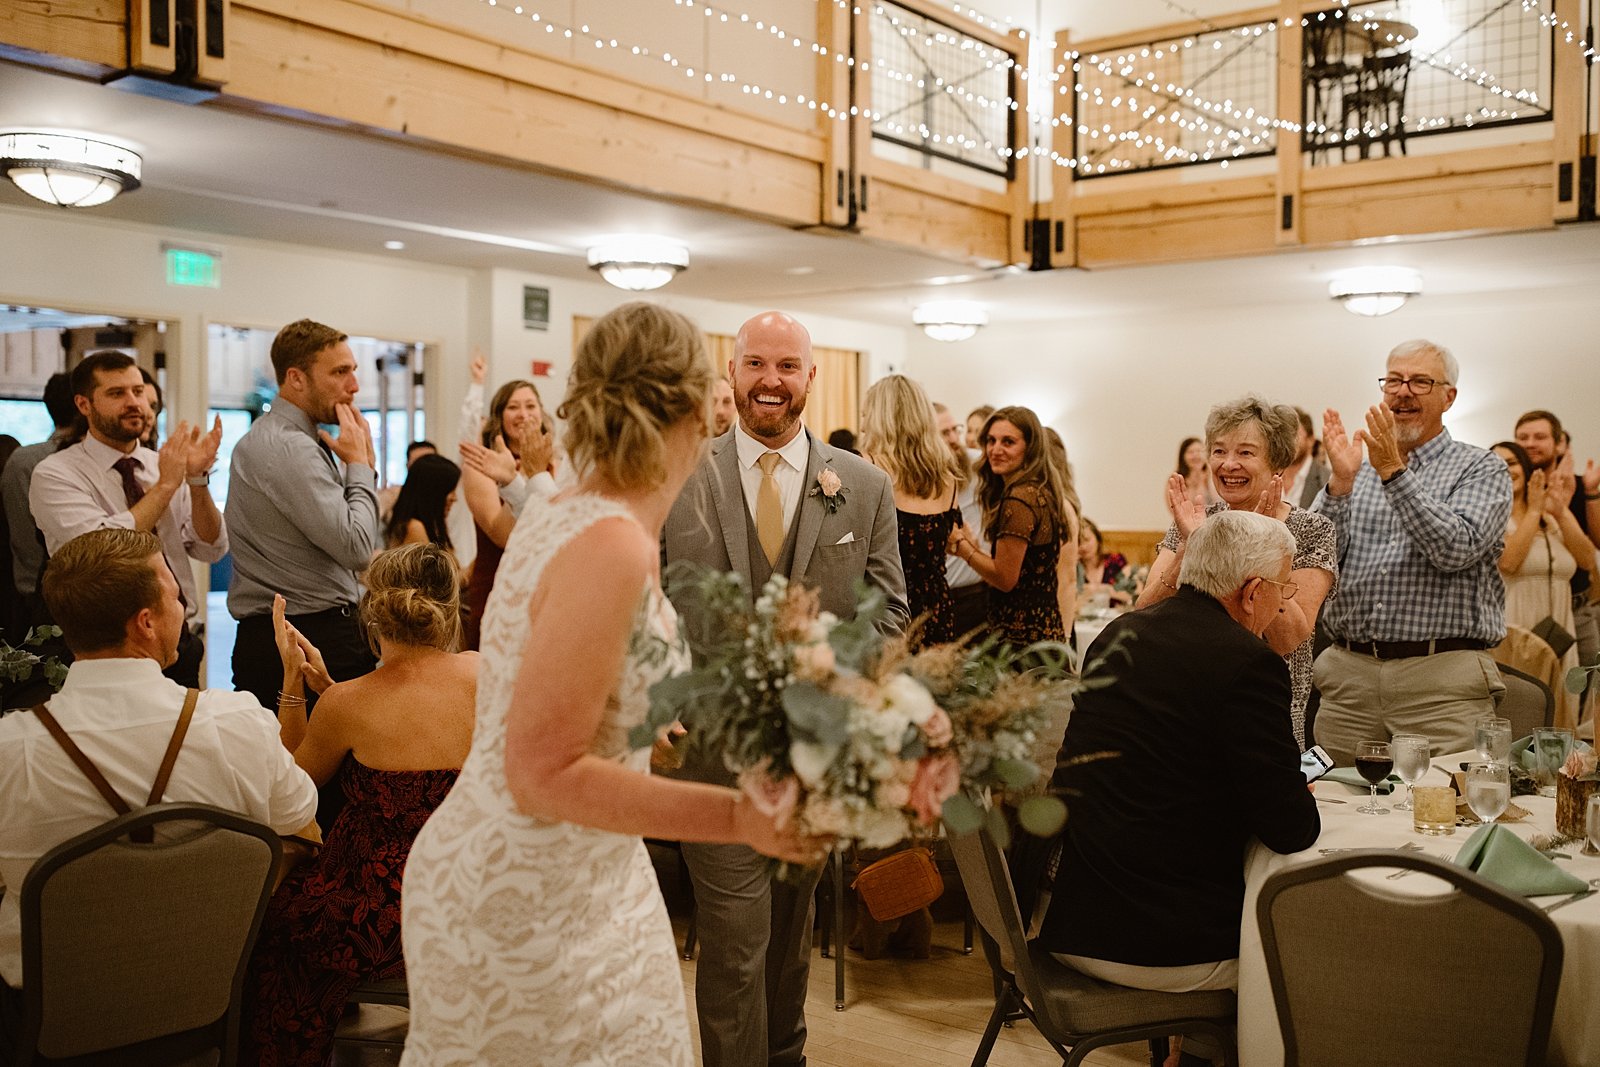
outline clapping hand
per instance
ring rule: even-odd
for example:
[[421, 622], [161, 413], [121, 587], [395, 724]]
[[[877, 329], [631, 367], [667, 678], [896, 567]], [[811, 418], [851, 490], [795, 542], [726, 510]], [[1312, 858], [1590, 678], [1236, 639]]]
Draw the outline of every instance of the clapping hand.
[[333, 684], [320, 651], [286, 619], [286, 601], [281, 594], [275, 594], [272, 609], [274, 635], [286, 681], [292, 677], [301, 680], [319, 695]]
[[1405, 462], [1395, 431], [1396, 423], [1394, 415], [1387, 406], [1381, 404], [1370, 407], [1366, 419], [1366, 429], [1358, 432], [1358, 436], [1366, 443], [1368, 458], [1377, 474], [1385, 481], [1404, 468]]
[[518, 467], [516, 458], [512, 456], [502, 436], [497, 435], [492, 450], [474, 441], [463, 440], [460, 444], [460, 452], [463, 463], [466, 467], [487, 477], [501, 487], [507, 486], [515, 479]]
[[1600, 493], [1600, 467], [1593, 458], [1586, 461], [1586, 467], [1581, 479], [1586, 497], [1593, 497], [1596, 493]]
[[1364, 451], [1360, 433], [1353, 436], [1348, 435], [1338, 412], [1331, 408], [1325, 410], [1323, 425], [1323, 446], [1328, 458], [1331, 473], [1328, 489], [1329, 495], [1340, 496], [1347, 495], [1352, 489], [1354, 480], [1363, 460]]
[[[218, 414], [211, 430], [202, 435], [197, 426], [193, 432], [192, 445], [188, 460], [187, 473], [189, 477], [198, 477], [210, 471], [215, 462], [222, 437], [222, 424]], [[180, 433], [187, 428], [187, 424], [180, 422]]]
[[347, 465], [359, 463], [375, 467], [375, 458], [370, 428], [363, 416], [348, 401], [334, 405], [338, 423], [338, 436], [334, 437], [324, 430], [318, 429], [319, 439], [330, 448], [337, 457]]
[[1525, 489], [1526, 502], [1529, 512], [1536, 514], [1547, 510], [1547, 500], [1548, 488], [1546, 472], [1542, 469], [1537, 469], [1528, 477]]
[[1174, 473], [1169, 476], [1167, 490], [1167, 503], [1169, 512], [1178, 531], [1181, 541], [1186, 541], [1203, 523], [1206, 517], [1204, 505], [1198, 497], [1191, 497], [1187, 490], [1187, 485], [1182, 475]]
[[472, 382], [480, 385], [485, 382], [488, 368], [487, 363], [480, 349], [474, 347], [469, 368]]
[[1576, 489], [1577, 480], [1573, 473], [1571, 456], [1567, 455], [1560, 458], [1555, 465], [1546, 485], [1546, 489], [1542, 505], [1544, 511], [1553, 516], [1559, 517], [1569, 506]]
[[1273, 475], [1267, 488], [1262, 492], [1254, 509], [1255, 512], [1273, 518], [1278, 518], [1278, 512], [1283, 500], [1283, 478], [1281, 472]]
[[550, 470], [554, 452], [554, 433], [546, 430], [542, 422], [530, 419], [525, 424], [519, 437], [519, 467], [524, 476], [530, 478], [537, 474]]
[[163, 484], [175, 491], [189, 474], [191, 457], [195, 449], [195, 431], [185, 422], [180, 421], [158, 452], [158, 484]]

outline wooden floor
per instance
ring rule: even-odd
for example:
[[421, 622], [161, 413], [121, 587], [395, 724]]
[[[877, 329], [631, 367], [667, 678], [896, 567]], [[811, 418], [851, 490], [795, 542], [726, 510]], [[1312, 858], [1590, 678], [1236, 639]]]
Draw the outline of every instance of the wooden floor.
[[[965, 1067], [970, 1064], [993, 1003], [988, 969], [980, 950], [968, 957], [961, 952], [962, 929], [959, 922], [938, 924], [930, 960], [865, 960], [852, 950], [846, 958], [846, 1011], [834, 1011], [834, 961], [813, 956], [807, 1014], [809, 1034], [806, 1050], [809, 1063], [817, 1067]], [[1029, 1023], [1023, 1022], [1003, 1031], [988, 1062], [994, 1067], [1058, 1067], [1061, 1061]], [[358, 1017], [347, 1019], [340, 1032], [398, 1039], [404, 1033], [404, 1009], [365, 1005]], [[398, 1051], [341, 1045], [333, 1062], [340, 1067], [384, 1067], [398, 1062]], [[1099, 1049], [1084, 1061], [1093, 1067], [1134, 1067], [1148, 1063], [1146, 1045]], [[692, 1021], [695, 962], [683, 961], [681, 965]], [[680, 946], [684, 932], [682, 920], [674, 920]]]

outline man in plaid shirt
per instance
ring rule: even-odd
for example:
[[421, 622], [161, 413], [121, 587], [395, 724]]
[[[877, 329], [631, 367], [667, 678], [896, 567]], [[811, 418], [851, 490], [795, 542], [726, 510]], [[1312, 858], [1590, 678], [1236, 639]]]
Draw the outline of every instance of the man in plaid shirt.
[[1453, 440], [1441, 419], [1457, 398], [1458, 363], [1446, 348], [1420, 339], [1399, 344], [1388, 357], [1381, 402], [1368, 410], [1365, 427], [1348, 435], [1336, 410], [1324, 412], [1324, 447], [1332, 469], [1329, 483], [1313, 505], [1337, 527], [1341, 582], [1322, 615], [1334, 642], [1315, 662], [1314, 678], [1322, 697], [1315, 738], [1339, 764], [1352, 764], [1357, 743], [1407, 731], [1427, 735], [1435, 754], [1471, 748], [1476, 720], [1492, 713], [1503, 686], [1488, 649], [1504, 638], [1504, 587], [1497, 567], [1511, 508], [1510, 480], [1504, 463], [1490, 451]]

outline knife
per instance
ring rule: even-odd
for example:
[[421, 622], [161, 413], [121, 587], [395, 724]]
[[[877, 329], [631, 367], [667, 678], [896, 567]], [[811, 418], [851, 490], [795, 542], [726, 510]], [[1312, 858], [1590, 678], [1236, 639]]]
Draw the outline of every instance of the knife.
[[1593, 888], [1588, 888], [1541, 908], [1544, 912], [1549, 913], [1560, 908], [1593, 895], [1598, 891]]

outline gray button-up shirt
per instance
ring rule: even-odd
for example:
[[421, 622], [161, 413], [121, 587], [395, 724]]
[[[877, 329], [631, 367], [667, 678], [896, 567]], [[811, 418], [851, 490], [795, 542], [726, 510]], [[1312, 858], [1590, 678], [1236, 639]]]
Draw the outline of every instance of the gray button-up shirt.
[[38, 578], [46, 557], [45, 550], [39, 539], [39, 529], [34, 521], [29, 502], [29, 489], [32, 475], [39, 463], [56, 451], [60, 444], [70, 433], [70, 427], [55, 431], [46, 441], [22, 447], [12, 454], [0, 475], [0, 497], [3, 501], [13, 557], [13, 571], [15, 586], [22, 594], [31, 595], [36, 591]]
[[274, 592], [285, 595], [289, 615], [308, 614], [355, 603], [359, 595], [357, 576], [380, 545], [375, 471], [365, 464], [342, 465], [319, 444], [314, 423], [304, 411], [281, 397], [250, 428], [233, 450], [226, 518], [234, 555], [234, 572], [228, 599], [229, 612], [238, 619], [270, 612]]

